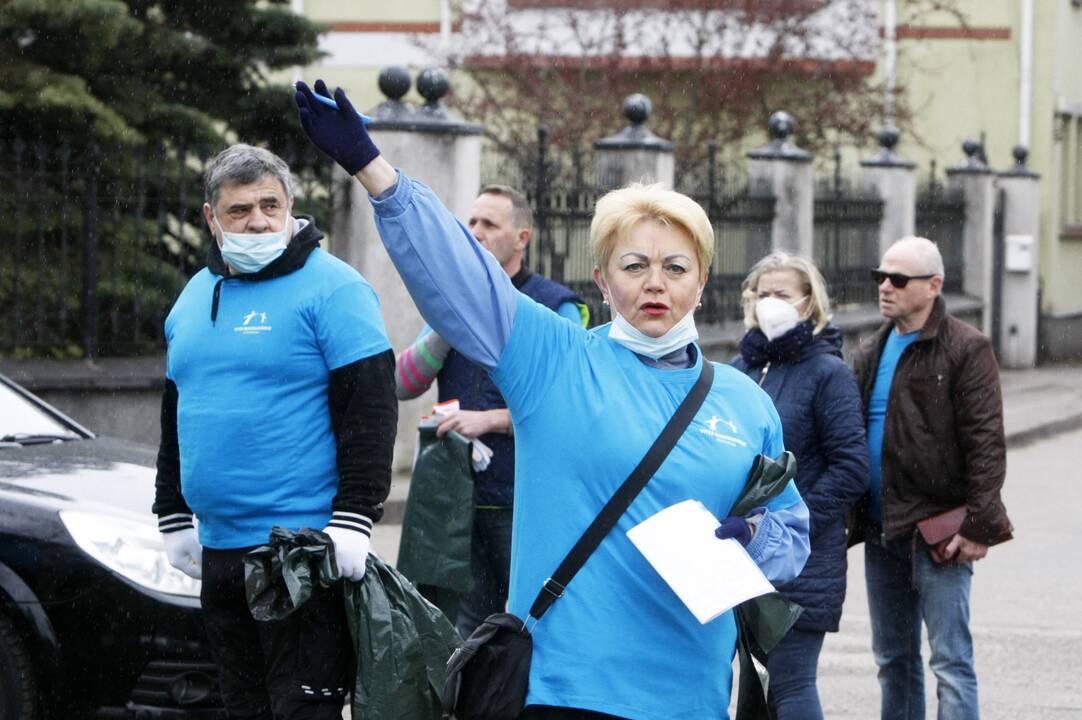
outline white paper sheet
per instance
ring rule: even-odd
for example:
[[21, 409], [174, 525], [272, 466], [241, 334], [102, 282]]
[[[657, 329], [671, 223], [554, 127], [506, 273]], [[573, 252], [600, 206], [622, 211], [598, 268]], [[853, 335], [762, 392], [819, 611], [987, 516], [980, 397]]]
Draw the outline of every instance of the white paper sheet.
[[719, 521], [698, 500], [686, 500], [659, 512], [628, 531], [628, 537], [700, 622], [704, 624], [745, 600], [774, 591], [773, 587], [739, 542], [733, 539], [719, 540], [713, 535]]

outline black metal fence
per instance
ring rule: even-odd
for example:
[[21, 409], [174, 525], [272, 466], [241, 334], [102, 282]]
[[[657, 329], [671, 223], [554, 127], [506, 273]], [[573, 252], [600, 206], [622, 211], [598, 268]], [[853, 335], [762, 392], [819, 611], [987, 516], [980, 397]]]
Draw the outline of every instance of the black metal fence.
[[827, 282], [829, 295], [835, 307], [874, 302], [877, 298], [877, 288], [869, 278], [869, 270], [877, 265], [879, 250], [879, 230], [882, 217], [882, 203], [879, 199], [841, 197], [817, 197], [814, 202], [814, 259]]
[[[162, 348], [164, 317], [189, 277], [201, 268], [209, 239], [202, 217], [202, 173], [208, 157], [161, 145], [120, 145], [104, 147], [71, 139], [47, 144], [16, 139], [0, 141], [0, 152], [5, 159], [0, 175], [0, 243], [4, 250], [0, 260], [0, 354], [8, 356], [71, 356], [122, 355]], [[305, 172], [300, 178], [296, 211], [329, 209], [328, 177], [321, 172]]]
[[944, 292], [961, 293], [963, 286], [963, 275], [965, 262], [963, 241], [966, 207], [964, 196], [957, 190], [949, 190], [936, 180], [933, 161], [931, 181], [918, 194], [916, 202], [916, 234], [934, 241], [939, 247], [944, 263], [945, 276], [943, 288]]
[[818, 184], [813, 210], [814, 260], [827, 282], [829, 295], [833, 304], [838, 307], [877, 302], [877, 288], [869, 277], [869, 270], [878, 264], [880, 230], [883, 214], [883, 202], [879, 198], [860, 195], [843, 177], [840, 154], [834, 156], [832, 177]]
[[[572, 288], [588, 303], [592, 325], [611, 319], [593, 279], [594, 264], [589, 249], [589, 228], [595, 204], [602, 193], [597, 189], [595, 156], [591, 150], [551, 151], [543, 128], [531, 155], [519, 160], [508, 160], [490, 152], [482, 163], [482, 182], [500, 182], [524, 189], [535, 211], [534, 237], [527, 249], [527, 266]], [[693, 167], [680, 168], [678, 188], [695, 199], [706, 209], [715, 230], [715, 253], [698, 321], [704, 324], [741, 318], [740, 286], [750, 265], [770, 251], [775, 199], [748, 196], [744, 174], [718, 159], [716, 146], [711, 143], [704, 161]]]

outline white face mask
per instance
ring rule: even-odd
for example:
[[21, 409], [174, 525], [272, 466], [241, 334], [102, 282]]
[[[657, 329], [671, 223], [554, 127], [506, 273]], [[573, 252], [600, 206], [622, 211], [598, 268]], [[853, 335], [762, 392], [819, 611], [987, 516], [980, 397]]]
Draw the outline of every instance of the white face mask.
[[215, 216], [215, 222], [218, 226], [222, 237], [221, 252], [223, 259], [239, 273], [248, 274], [255, 273], [266, 267], [284, 252], [290, 240], [289, 224], [279, 232], [251, 233], [239, 233], [225, 232]]
[[800, 315], [796, 307], [805, 301], [805, 296], [791, 303], [774, 297], [765, 297], [756, 302], [755, 311], [759, 326], [768, 340], [772, 340], [783, 335], [793, 329], [800, 322]]
[[619, 343], [634, 352], [655, 360], [674, 351], [684, 347], [698, 338], [693, 311], [689, 311], [681, 320], [660, 337], [650, 337], [632, 326], [624, 317], [614, 310], [609, 334], [609, 338]]

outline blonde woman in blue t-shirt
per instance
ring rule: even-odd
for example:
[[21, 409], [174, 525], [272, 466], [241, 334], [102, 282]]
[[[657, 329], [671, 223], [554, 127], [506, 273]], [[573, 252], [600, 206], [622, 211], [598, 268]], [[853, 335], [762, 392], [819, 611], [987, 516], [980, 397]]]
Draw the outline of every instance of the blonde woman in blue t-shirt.
[[[312, 141], [362, 183], [371, 196], [381, 237], [426, 321], [454, 347], [488, 370], [510, 408], [516, 444], [516, 484], [509, 611], [523, 618], [542, 584], [645, 453], [697, 379], [703, 363], [694, 318], [713, 253], [713, 230], [702, 208], [688, 197], [657, 186], [634, 186], [608, 194], [598, 203], [591, 229], [596, 281], [616, 320], [589, 332], [515, 291], [507, 275], [427, 187], [396, 170], [381, 156], [342, 90], [334, 93], [340, 111], [316, 101], [307, 86], [298, 84], [302, 124]], [[798, 574], [808, 553], [808, 512], [793, 485], [758, 512], [756, 527], [728, 513], [742, 490], [753, 461], [760, 453], [775, 456], [783, 451], [780, 421], [768, 397], [740, 372], [718, 364], [711, 391], [692, 424], [655, 475], [533, 631], [534, 648], [524, 718], [689, 718], [726, 717], [736, 630], [731, 612], [701, 625], [627, 538], [628, 529], [674, 503], [695, 498], [721, 518], [720, 536], [738, 538], [769, 579], [782, 583]], [[329, 97], [326, 87], [317, 81], [315, 91]]]

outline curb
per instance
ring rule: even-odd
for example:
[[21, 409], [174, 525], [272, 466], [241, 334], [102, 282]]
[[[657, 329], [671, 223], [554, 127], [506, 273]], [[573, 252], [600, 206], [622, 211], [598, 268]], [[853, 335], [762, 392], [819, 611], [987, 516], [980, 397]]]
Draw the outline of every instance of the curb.
[[1015, 448], [1027, 446], [1041, 440], [1048, 439], [1061, 434], [1082, 428], [1082, 412], [1063, 418], [1011, 433], [1006, 438], [1007, 448]]

